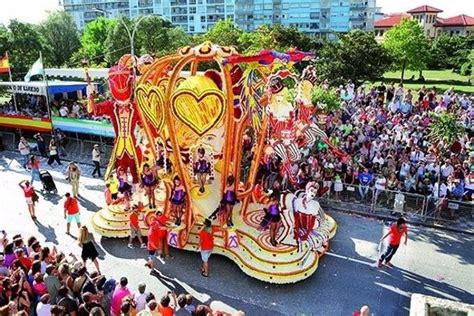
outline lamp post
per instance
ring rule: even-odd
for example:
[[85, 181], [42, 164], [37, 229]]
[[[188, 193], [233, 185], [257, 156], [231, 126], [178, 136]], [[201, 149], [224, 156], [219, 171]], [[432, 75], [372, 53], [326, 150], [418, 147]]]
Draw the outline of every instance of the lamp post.
[[[134, 25], [133, 29], [130, 32], [130, 29], [121, 17], [119, 20], [127, 32], [128, 38], [129, 36], [130, 46], [130, 52], [133, 62], [132, 72], [133, 76], [133, 92], [135, 88], [136, 74], [136, 60], [134, 48], [134, 41], [136, 32], [139, 25], [144, 19], [147, 16], [141, 16]], [[93, 11], [101, 13], [102, 13], [106, 18], [108, 13], [112, 13], [112, 12], [105, 10], [97, 8], [94, 8]]]

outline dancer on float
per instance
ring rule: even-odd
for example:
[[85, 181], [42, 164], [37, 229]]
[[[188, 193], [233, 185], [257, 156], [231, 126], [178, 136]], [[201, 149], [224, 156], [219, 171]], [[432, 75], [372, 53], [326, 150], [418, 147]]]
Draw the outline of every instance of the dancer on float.
[[165, 173], [167, 173], [171, 171], [172, 164], [169, 158], [166, 157], [164, 146], [160, 143], [158, 143], [157, 147], [157, 155], [158, 159], [156, 161], [156, 165], [158, 169], [159, 170], [164, 169]]
[[141, 184], [144, 189], [145, 187], [145, 191], [148, 198], [149, 208], [153, 209], [156, 208], [155, 188], [158, 182], [158, 180], [156, 176], [156, 171], [155, 167], [150, 167], [148, 163], [145, 163], [143, 167], [142, 173], [141, 176]]
[[237, 199], [235, 189], [235, 179], [233, 175], [229, 175], [227, 178], [226, 188], [225, 189], [223, 198], [221, 202], [223, 207], [225, 207], [225, 217], [228, 228], [233, 226], [232, 215], [233, 208], [237, 201]]
[[130, 208], [130, 203], [132, 192], [132, 186], [129, 184], [128, 179], [128, 174], [126, 169], [124, 168], [119, 167], [118, 170], [118, 176], [117, 176], [119, 183], [118, 191], [122, 194], [125, 207], [125, 209], [127, 212]]
[[173, 180], [173, 186], [170, 199], [171, 205], [171, 213], [175, 218], [175, 223], [178, 227], [181, 223], [181, 218], [183, 214], [184, 205], [185, 203], [186, 191], [180, 180], [179, 176], [176, 175]]
[[195, 163], [195, 166], [194, 171], [197, 177], [198, 183], [200, 187], [199, 192], [203, 193], [204, 191], [205, 193], [205, 186], [207, 178], [207, 175], [210, 174], [210, 163], [205, 155], [205, 149], [201, 147], [198, 150], [198, 158]]
[[270, 241], [273, 246], [276, 247], [278, 243], [277, 243], [276, 239], [279, 225], [281, 221], [280, 209], [279, 204], [279, 193], [273, 191], [270, 196], [270, 200], [267, 205], [265, 211], [265, 215], [260, 225], [260, 230], [265, 230], [269, 226]]

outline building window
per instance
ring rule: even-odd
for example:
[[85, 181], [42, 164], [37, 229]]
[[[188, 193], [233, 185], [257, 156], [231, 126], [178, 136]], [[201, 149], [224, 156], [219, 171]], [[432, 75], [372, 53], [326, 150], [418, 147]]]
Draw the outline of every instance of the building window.
[[195, 31], [195, 27], [194, 26], [190, 26], [189, 29], [190, 32], [194, 32]]
[[195, 14], [196, 12], [196, 8], [194, 7], [190, 7], [189, 10], [190, 15], [191, 14]]

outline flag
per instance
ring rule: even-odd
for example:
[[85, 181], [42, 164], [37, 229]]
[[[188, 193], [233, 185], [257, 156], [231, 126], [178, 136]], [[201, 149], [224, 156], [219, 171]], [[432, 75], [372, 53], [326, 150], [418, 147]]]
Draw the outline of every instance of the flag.
[[24, 80], [28, 82], [32, 76], [37, 75], [43, 75], [44, 77], [44, 70], [41, 56], [33, 65], [26, 75], [25, 74]]
[[9, 73], [10, 69], [9, 60], [7, 55], [1, 58], [0, 59], [0, 73]]

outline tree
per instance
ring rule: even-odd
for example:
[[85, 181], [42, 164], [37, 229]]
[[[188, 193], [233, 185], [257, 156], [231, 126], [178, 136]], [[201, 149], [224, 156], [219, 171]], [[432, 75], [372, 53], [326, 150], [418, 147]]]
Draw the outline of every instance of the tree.
[[214, 24], [208, 32], [204, 34], [203, 39], [222, 46], [238, 46], [238, 41], [243, 32], [239, 27], [234, 24], [234, 22], [229, 19], [224, 19], [226, 20], [221, 20]]
[[463, 125], [459, 122], [457, 117], [454, 113], [443, 112], [441, 114], [432, 114], [433, 121], [430, 126], [429, 137], [431, 139], [432, 143], [443, 144], [443, 149], [445, 150], [451, 147], [455, 141], [457, 141], [462, 137], [464, 133], [464, 129]]
[[180, 27], [175, 27], [168, 30], [168, 35], [170, 43], [167, 52], [169, 54], [175, 53], [178, 49], [185, 46], [192, 45], [192, 38]]
[[[136, 35], [136, 52], [140, 55], [152, 53], [156, 54], [158, 56], [162, 56], [168, 52], [170, 44], [169, 31], [172, 27], [171, 23], [158, 16], [146, 16], [140, 23], [137, 28]], [[136, 23], [137, 19], [133, 22]]]
[[280, 51], [286, 51], [291, 48], [293, 48], [304, 51], [311, 51], [316, 50], [322, 47], [322, 43], [319, 38], [309, 35], [299, 30], [294, 26], [285, 26], [280, 24], [276, 24], [271, 26], [271, 32], [272, 36]]
[[254, 54], [258, 53], [261, 49], [276, 49], [277, 47], [272, 35], [271, 31], [271, 27], [268, 25], [261, 25], [253, 32], [243, 32], [238, 40], [238, 45], [240, 53], [249, 54]]
[[474, 46], [474, 35], [466, 36], [460, 36], [458, 35], [450, 36], [444, 33], [432, 41], [430, 48], [430, 69], [452, 69], [456, 71], [459, 71], [463, 64], [467, 62], [470, 51]]
[[0, 56], [1, 56], [7, 51], [10, 49], [10, 35], [9, 31], [5, 26], [1, 25], [0, 26]]
[[[128, 36], [127, 32], [123, 24], [124, 22], [132, 31], [134, 23], [131, 20], [124, 16], [120, 17], [121, 21], [118, 21], [112, 29], [108, 34], [105, 43], [105, 60], [108, 65], [112, 65], [116, 64], [120, 57], [130, 52], [130, 40]], [[139, 47], [135, 44], [135, 50], [139, 53]]]
[[86, 24], [85, 28], [80, 40], [81, 44], [81, 49], [73, 54], [72, 61], [75, 63], [79, 63], [84, 58], [89, 60], [90, 65], [102, 66], [105, 62], [105, 45], [109, 31], [110, 33], [118, 22], [114, 19], [107, 19], [103, 17], [100, 17]]
[[15, 80], [23, 80], [24, 75], [26, 74], [28, 70], [39, 57], [43, 47], [41, 42], [39, 33], [36, 27], [32, 24], [20, 22], [16, 20], [11, 20], [8, 26], [9, 32], [9, 54], [12, 71], [12, 75]]
[[429, 56], [428, 52], [429, 48], [429, 44], [423, 29], [416, 20], [410, 19], [404, 19], [400, 24], [387, 31], [383, 45], [394, 59], [394, 69], [401, 69], [401, 83], [403, 83], [405, 69], [422, 71], [426, 66]]
[[319, 86], [314, 86], [312, 93], [312, 103], [326, 113], [330, 113], [331, 112], [340, 110], [341, 103], [340, 99], [334, 89], [325, 89]]
[[336, 85], [343, 84], [350, 80], [359, 85], [366, 81], [374, 81], [382, 77], [384, 73], [391, 64], [391, 60], [386, 50], [376, 42], [373, 34], [359, 30], [355, 30], [343, 35], [339, 35], [339, 41], [327, 41], [319, 52], [316, 66], [319, 74], [322, 79], [327, 79], [331, 84]]
[[46, 63], [53, 66], [58, 67], [64, 66], [71, 58], [74, 52], [80, 49], [81, 45], [80, 46], [79, 34], [75, 23], [71, 15], [63, 11], [57, 11], [49, 13], [45, 21], [42, 22], [40, 26], [40, 32], [42, 37], [44, 50], [45, 50], [44, 57]]

